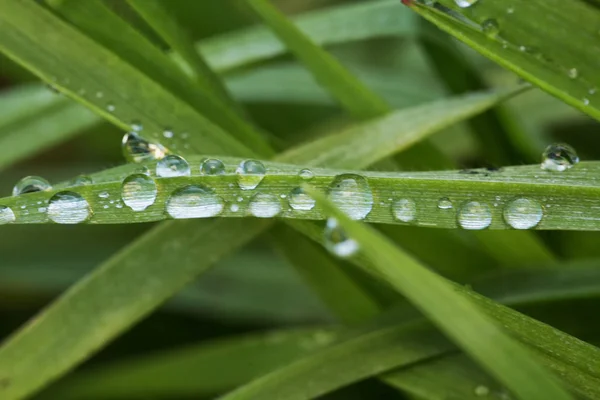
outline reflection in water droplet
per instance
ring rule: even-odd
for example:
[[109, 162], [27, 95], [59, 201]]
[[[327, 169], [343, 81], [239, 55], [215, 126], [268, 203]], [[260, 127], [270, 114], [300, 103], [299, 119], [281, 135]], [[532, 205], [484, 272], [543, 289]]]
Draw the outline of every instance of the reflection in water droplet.
[[328, 218], [324, 231], [324, 243], [327, 249], [333, 254], [342, 258], [350, 257], [356, 253], [359, 249], [358, 243], [354, 240], [348, 237], [346, 233], [335, 218]]
[[453, 205], [450, 199], [446, 197], [442, 197], [444, 198], [440, 198], [438, 202], [438, 208], [446, 210], [447, 209], [452, 209], [453, 207]]
[[573, 147], [563, 143], [553, 144], [546, 148], [542, 155], [541, 169], [549, 171], [562, 172], [572, 167], [579, 162], [579, 157]]
[[56, 194], [50, 199], [48, 209], [48, 217], [53, 221], [60, 224], [77, 224], [85, 221], [91, 216], [91, 210], [88, 203], [80, 194], [73, 192], [61, 192]]
[[575, 68], [571, 68], [568, 72], [568, 74], [569, 78], [574, 79], [576, 79], [577, 78], [579, 74], [577, 69]]
[[153, 143], [149, 142], [134, 132], [129, 132], [124, 135], [122, 142], [122, 151], [124, 156], [128, 162], [140, 163], [146, 161], [150, 161], [159, 160], [163, 158], [168, 151], [161, 145], [157, 143]]
[[306, 193], [301, 187], [293, 188], [289, 194], [288, 201], [292, 209], [301, 211], [305, 211], [312, 210], [316, 204], [315, 200]]
[[416, 217], [416, 205], [414, 201], [410, 199], [400, 199], [392, 204], [392, 212], [395, 218], [403, 222], [409, 222], [413, 221]]
[[471, 6], [475, 4], [479, 0], [455, 0], [455, 2], [458, 6], [462, 8], [466, 8]]
[[12, 195], [17, 196], [22, 194], [31, 193], [53, 189], [49, 182], [45, 179], [41, 177], [37, 176], [27, 176], [18, 181], [13, 188]]
[[280, 200], [277, 196], [269, 194], [262, 193], [258, 193], [251, 198], [249, 206], [249, 210], [252, 215], [256, 217], [263, 218], [269, 218], [273, 217], [277, 215], [281, 212], [281, 204]]
[[155, 202], [157, 195], [157, 188], [153, 179], [146, 175], [142, 174], [135, 174], [127, 177], [123, 182], [121, 190], [121, 196], [124, 203], [134, 211], [142, 211], [153, 204]]
[[298, 176], [304, 180], [310, 180], [314, 177], [314, 173], [309, 169], [305, 168], [305, 169], [300, 170]]
[[159, 177], [173, 177], [190, 176], [191, 172], [190, 167], [187, 161], [183, 158], [177, 155], [168, 155], [159, 161], [156, 166], [156, 175]]
[[171, 217], [176, 219], [197, 218], [205, 218], [217, 216], [222, 212], [224, 205], [223, 200], [211, 189], [207, 187], [199, 185], [192, 185], [174, 191], [167, 202], [166, 208], [167, 212]]
[[329, 188], [329, 197], [334, 204], [351, 218], [355, 220], [362, 220], [371, 212], [373, 205], [373, 196], [369, 185], [366, 179], [360, 175], [352, 174], [342, 174], [335, 177]]
[[236, 173], [238, 177], [238, 183], [239, 187], [243, 190], [251, 190], [256, 188], [260, 183], [263, 179], [266, 173], [266, 169], [264, 165], [259, 161], [255, 160], [245, 160], [240, 163], [236, 170]]
[[225, 174], [225, 166], [221, 160], [217, 159], [206, 159], [201, 163], [200, 168], [200, 173], [204, 175], [221, 175]]
[[540, 204], [536, 201], [524, 198], [519, 198], [508, 204], [504, 210], [503, 215], [507, 224], [516, 229], [529, 229], [537, 226], [543, 217], [543, 210]]
[[8, 224], [11, 223], [15, 222], [16, 218], [14, 213], [11, 208], [4, 206], [0, 206], [0, 225]]
[[496, 19], [486, 19], [481, 24], [483, 32], [489, 36], [495, 36], [500, 32], [500, 28], [499, 24]]
[[458, 219], [459, 224], [462, 228], [470, 230], [479, 230], [484, 229], [490, 226], [492, 219], [491, 210], [487, 204], [478, 202], [469, 202], [462, 207], [459, 212]]

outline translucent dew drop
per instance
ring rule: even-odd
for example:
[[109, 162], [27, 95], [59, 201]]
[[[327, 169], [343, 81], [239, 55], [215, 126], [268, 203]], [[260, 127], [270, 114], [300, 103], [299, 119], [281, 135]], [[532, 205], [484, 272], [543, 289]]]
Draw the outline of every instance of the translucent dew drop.
[[310, 169], [306, 168], [299, 171], [298, 176], [302, 179], [307, 181], [312, 179], [314, 176], [314, 174]]
[[37, 176], [27, 176], [18, 181], [13, 188], [12, 195], [16, 196], [28, 193], [32, 193], [42, 191], [50, 190], [52, 187], [50, 183], [45, 179], [41, 177]]
[[498, 21], [495, 19], [486, 19], [481, 23], [482, 30], [486, 35], [491, 36], [496, 36], [500, 31], [500, 27]]
[[489, 227], [492, 221], [492, 214], [490, 208], [487, 204], [474, 201], [466, 204], [459, 210], [458, 219], [459, 225], [463, 228], [469, 230], [480, 230]]
[[355, 220], [362, 220], [371, 212], [373, 205], [373, 196], [369, 185], [366, 179], [360, 175], [352, 174], [343, 174], [335, 177], [329, 188], [329, 198], [345, 213], [351, 218]]
[[261, 218], [271, 218], [277, 216], [281, 211], [281, 203], [280, 199], [276, 196], [271, 194], [262, 193], [258, 193], [250, 199], [249, 208], [251, 215]]
[[577, 69], [575, 68], [571, 68], [570, 70], [569, 68], [567, 75], [568, 73], [569, 78], [574, 79], [576, 79], [577, 78], [579, 74]]
[[462, 8], [466, 8], [471, 6], [478, 2], [478, 0], [455, 0], [456, 5]]
[[127, 177], [123, 182], [121, 189], [121, 196], [124, 204], [129, 207], [134, 211], [142, 211], [154, 204], [158, 193], [155, 181], [149, 176], [142, 174], [135, 174]]
[[201, 163], [200, 168], [200, 173], [204, 175], [221, 175], [225, 174], [225, 165], [221, 160], [217, 159], [206, 159]]
[[324, 243], [327, 249], [333, 254], [339, 257], [344, 258], [350, 257], [356, 253], [359, 249], [358, 243], [354, 240], [348, 237], [346, 233], [335, 218], [328, 218], [324, 231]]
[[108, 103], [106, 107], [107, 111], [112, 113], [113, 112], [117, 109], [116, 108], [114, 104], [112, 103]]
[[84, 175], [80, 175], [72, 180], [71, 182], [71, 186], [84, 186], [93, 184], [93, 180], [91, 177]]
[[110, 197], [110, 194], [108, 192], [104, 191], [98, 194], [98, 197], [102, 199], [106, 199]]
[[11, 223], [15, 222], [16, 218], [14, 213], [11, 208], [4, 206], [0, 206], [0, 225], [8, 224]]
[[56, 194], [50, 199], [47, 212], [48, 217], [54, 222], [61, 224], [77, 224], [86, 221], [91, 215], [91, 210], [88, 203], [80, 194], [73, 192], [61, 192]]
[[230, 211], [233, 212], [238, 212], [240, 208], [238, 204], [231, 204], [230, 207]]
[[452, 201], [448, 198], [447, 197], [443, 197], [439, 199], [438, 204], [438, 208], [441, 209], [445, 210], [448, 209], [452, 209], [453, 207]]
[[266, 173], [266, 169], [264, 165], [259, 161], [255, 160], [245, 160], [240, 163], [236, 170], [236, 173], [238, 177], [238, 183], [239, 187], [243, 190], [251, 190], [256, 188], [260, 184], [264, 177]]
[[159, 177], [173, 177], [190, 176], [191, 172], [190, 167], [187, 161], [183, 158], [177, 155], [167, 155], [157, 163], [156, 168], [156, 175]]
[[542, 155], [541, 169], [549, 171], [562, 172], [572, 167], [579, 162], [579, 158], [575, 150], [570, 146], [561, 142], [560, 144], [552, 144], [546, 148]]
[[416, 217], [416, 204], [413, 200], [409, 199], [399, 199], [392, 204], [392, 212], [395, 218], [403, 222], [409, 222], [413, 221]]
[[488, 387], [483, 385], [477, 385], [479, 386], [475, 387], [474, 392], [476, 396], [485, 396], [489, 395], [490, 391]]
[[172, 130], [168, 129], [167, 129], [163, 131], [163, 136], [168, 139], [170, 139], [174, 137], [174, 132]]
[[509, 203], [504, 210], [503, 215], [506, 223], [515, 229], [531, 229], [539, 224], [543, 217], [543, 210], [541, 205], [536, 201], [524, 198], [519, 198]]
[[141, 163], [141, 162], [159, 160], [165, 157], [167, 150], [161, 145], [157, 143], [152, 143], [144, 139], [135, 132], [129, 132], [124, 135], [122, 142], [122, 151], [124, 156], [128, 162]]
[[198, 218], [207, 218], [216, 216], [220, 214], [224, 207], [224, 202], [213, 190], [207, 187], [199, 185], [192, 185], [177, 190], [173, 192], [167, 201], [166, 208], [167, 213], [173, 218], [177, 219]]
[[315, 205], [315, 200], [306, 193], [300, 186], [291, 190], [288, 196], [288, 201], [291, 208], [298, 211], [308, 211], [313, 209]]
[[131, 123], [131, 127], [132, 131], [137, 132], [139, 132], [143, 130], [143, 125], [138, 121], [134, 121]]

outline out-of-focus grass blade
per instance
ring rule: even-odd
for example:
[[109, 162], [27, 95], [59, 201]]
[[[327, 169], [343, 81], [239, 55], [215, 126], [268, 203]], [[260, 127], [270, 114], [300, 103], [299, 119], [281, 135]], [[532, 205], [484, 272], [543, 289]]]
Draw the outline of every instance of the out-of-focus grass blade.
[[510, 69], [529, 81], [597, 119], [600, 119], [600, 100], [597, 92], [600, 85], [600, 78], [597, 73], [600, 65], [596, 52], [600, 49], [597, 28], [600, 24], [600, 10], [584, 1], [540, 0], [516, 0], [509, 3], [498, 1], [478, 1], [473, 6], [460, 9], [453, 0], [442, 0], [429, 7], [419, 2], [413, 2], [411, 8], [444, 30], [496, 62]]

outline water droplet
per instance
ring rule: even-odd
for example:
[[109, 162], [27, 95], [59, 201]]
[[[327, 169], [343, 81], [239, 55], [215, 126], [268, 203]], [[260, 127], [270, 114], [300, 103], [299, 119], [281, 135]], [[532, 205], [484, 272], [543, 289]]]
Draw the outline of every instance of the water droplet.
[[577, 69], [575, 68], [571, 68], [568, 72], [568, 74], [569, 78], [574, 79], [576, 79], [577, 78], [579, 74]]
[[189, 164], [185, 159], [179, 156], [175, 155], [168, 155], [159, 161], [156, 166], [156, 175], [159, 177], [173, 177], [190, 176], [191, 173]]
[[131, 127], [132, 131], [137, 132], [139, 132], [143, 130], [143, 125], [138, 121], [134, 121], [131, 123]]
[[123, 204], [119, 203], [117, 203], [115, 207], [118, 209], [122, 209], [123, 208]]
[[13, 188], [12, 195], [16, 196], [28, 193], [32, 193], [42, 191], [51, 190], [52, 188], [49, 182], [45, 179], [38, 176], [27, 176], [18, 181]]
[[487, 19], [482, 22], [481, 27], [482, 25], [482, 30], [486, 35], [491, 36], [495, 36], [500, 32], [500, 28], [499, 24], [496, 19]]
[[102, 98], [104, 96], [103, 92], [99, 91], [97, 92], [96, 93], [96, 97], [98, 98]]
[[239, 210], [239, 205], [237, 204], [231, 204], [230, 207], [231, 212], [238, 212]]
[[562, 172], [572, 167], [579, 162], [579, 158], [575, 150], [570, 146], [563, 143], [553, 144], [547, 147], [543, 153], [542, 158], [541, 169], [549, 171]]
[[587, 98], [583, 98], [582, 101], [584, 105], [588, 106], [590, 104], [590, 100]]
[[149, 142], [134, 132], [129, 132], [124, 135], [122, 142], [122, 150], [124, 156], [128, 162], [141, 163], [141, 162], [159, 160], [164, 158], [167, 151], [163, 146], [157, 143], [153, 143]]
[[327, 249], [333, 254], [342, 258], [350, 257], [358, 251], [359, 247], [358, 243], [354, 240], [348, 237], [346, 233], [335, 218], [329, 218], [326, 223], [324, 234], [324, 243]]
[[316, 204], [315, 200], [306, 193], [301, 187], [293, 188], [289, 195], [288, 201], [291, 208], [295, 210], [301, 211], [305, 211], [312, 210]]
[[281, 212], [281, 204], [280, 200], [277, 196], [269, 194], [263, 193], [258, 193], [251, 198], [249, 206], [249, 210], [252, 215], [256, 217], [263, 218], [271, 218], [277, 215]]
[[142, 211], [153, 204], [155, 202], [157, 195], [157, 188], [153, 179], [143, 174], [135, 174], [127, 177], [123, 182], [121, 190], [121, 196], [124, 203], [134, 211]]
[[217, 159], [206, 159], [201, 163], [200, 168], [200, 173], [204, 175], [221, 175], [225, 174], [225, 166], [221, 160]]
[[452, 209], [453, 207], [452, 201], [448, 198], [446, 197], [442, 197], [444, 198], [440, 198], [438, 202], [438, 208], [441, 209], [445, 210], [448, 209]]
[[172, 130], [168, 129], [163, 131], [163, 136], [168, 139], [170, 139], [174, 137], [174, 132]]
[[300, 170], [298, 175], [301, 179], [306, 180], [310, 180], [314, 177], [314, 173], [309, 169], [305, 168], [305, 169]]
[[483, 385], [478, 385], [480, 386], [475, 387], [474, 392], [476, 396], [485, 396], [489, 395], [490, 391], [488, 387]]
[[416, 217], [416, 205], [414, 201], [410, 199], [400, 199], [392, 204], [392, 212], [395, 218], [401, 221], [405, 222], [409, 222], [413, 221]]
[[256, 188], [260, 183], [263, 179], [266, 173], [266, 169], [264, 165], [259, 161], [253, 160], [245, 160], [237, 167], [236, 172], [238, 176], [238, 183], [239, 187], [243, 190], [251, 190]]
[[508, 204], [504, 210], [503, 214], [504, 218], [508, 225], [515, 229], [529, 229], [537, 226], [542, 219], [543, 215], [543, 210], [541, 206], [538, 202], [524, 198], [519, 198]]
[[513, 14], [515, 10], [514, 9], [513, 7], [508, 7], [510, 8], [506, 8], [508, 9], [506, 10], [508, 14]]
[[93, 184], [93, 181], [91, 177], [84, 175], [80, 175], [72, 180], [70, 186], [83, 186]]
[[594, 95], [597, 91], [597, 88], [590, 88], [588, 91], [588, 92], [590, 95]]
[[0, 225], [12, 223], [16, 221], [15, 215], [11, 208], [4, 206], [0, 206]]
[[77, 224], [85, 221], [91, 216], [91, 210], [88, 203], [80, 194], [73, 192], [61, 192], [54, 195], [50, 200], [48, 208], [48, 217], [53, 221], [60, 224]]
[[462, 228], [470, 230], [479, 230], [484, 229], [490, 226], [492, 219], [491, 210], [487, 204], [478, 202], [469, 202], [462, 207], [459, 212], [458, 219], [459, 224]]
[[455, 0], [456, 5], [462, 8], [466, 8], [471, 6], [475, 4], [479, 0]]
[[207, 218], [216, 216], [220, 214], [224, 207], [223, 200], [211, 189], [207, 187], [199, 185], [191, 185], [175, 191], [171, 195], [167, 202], [166, 208], [167, 212], [171, 217], [176, 219], [197, 218]]
[[98, 197], [102, 199], [106, 199], [110, 197], [110, 194], [108, 192], [104, 191], [100, 193], [99, 192]]
[[116, 108], [114, 104], [110, 103], [108, 103], [106, 107], [107, 111], [112, 113], [113, 112], [114, 112]]
[[373, 205], [373, 196], [369, 185], [366, 179], [360, 175], [352, 174], [343, 174], [335, 177], [329, 188], [329, 196], [332, 202], [336, 205], [351, 218], [355, 220], [362, 220], [371, 212]]

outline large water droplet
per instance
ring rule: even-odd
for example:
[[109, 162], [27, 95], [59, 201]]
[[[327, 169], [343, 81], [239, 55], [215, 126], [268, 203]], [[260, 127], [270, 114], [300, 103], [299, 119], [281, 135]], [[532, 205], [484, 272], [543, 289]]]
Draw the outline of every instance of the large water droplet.
[[296, 187], [290, 192], [288, 197], [288, 201], [292, 209], [300, 211], [305, 211], [312, 210], [316, 204], [315, 200], [306, 193], [301, 187]]
[[53, 221], [60, 224], [77, 224], [85, 221], [91, 216], [91, 210], [88, 203], [80, 194], [73, 192], [61, 192], [56, 194], [50, 199], [48, 209], [48, 217]]
[[570, 146], [561, 142], [560, 144], [552, 144], [546, 148], [542, 155], [542, 159], [541, 168], [548, 171], [562, 172], [572, 167], [579, 162], [579, 158], [575, 150]]
[[191, 173], [189, 164], [185, 159], [179, 156], [175, 155], [168, 155], [158, 162], [156, 166], [156, 173], [158, 177], [173, 177], [190, 176]]
[[167, 150], [161, 145], [157, 143], [153, 143], [149, 142], [134, 132], [129, 132], [124, 135], [122, 142], [122, 148], [123, 154], [127, 161], [131, 162], [140, 163], [146, 161], [160, 160], [165, 157]]
[[471, 6], [475, 4], [479, 0], [455, 0], [456, 5], [462, 8], [466, 8]]
[[448, 198], [446, 197], [442, 197], [444, 198], [440, 198], [438, 202], [438, 208], [443, 210], [452, 209], [453, 207], [452, 201]]
[[221, 175], [225, 174], [225, 165], [221, 160], [217, 159], [206, 159], [201, 163], [200, 168], [200, 173], [204, 175]]
[[16, 221], [15, 215], [11, 208], [4, 206], [0, 206], [0, 225], [12, 223]]
[[459, 224], [462, 228], [470, 230], [479, 230], [484, 229], [490, 226], [492, 220], [492, 216], [490, 208], [487, 204], [478, 202], [469, 202], [462, 207], [459, 212], [458, 219]]
[[482, 31], [489, 36], [495, 36], [500, 32], [500, 28], [499, 24], [496, 19], [487, 19], [482, 22], [481, 27], [482, 25]]
[[123, 202], [134, 211], [142, 211], [153, 204], [155, 202], [157, 195], [157, 188], [153, 179], [145, 174], [135, 174], [127, 177], [123, 182], [121, 190], [121, 194]]
[[167, 202], [166, 208], [167, 212], [171, 217], [176, 219], [197, 218], [207, 218], [216, 216], [220, 214], [224, 207], [224, 202], [212, 189], [199, 185], [193, 185], [179, 189], [172, 193]]
[[543, 216], [543, 210], [540, 204], [535, 201], [524, 198], [519, 198], [508, 204], [504, 210], [503, 215], [506, 222], [512, 227], [516, 229], [529, 229], [538, 225]]
[[304, 180], [311, 180], [314, 176], [314, 174], [310, 169], [306, 168], [301, 170], [300, 170], [298, 175], [299, 175], [300, 178]]
[[392, 205], [392, 212], [395, 218], [403, 222], [409, 222], [413, 221], [416, 217], [416, 204], [413, 200], [409, 199], [401, 199], [396, 201]]
[[260, 183], [263, 179], [266, 173], [266, 169], [264, 165], [259, 161], [255, 160], [245, 160], [240, 163], [236, 170], [236, 174], [238, 175], [238, 184], [242, 190], [251, 190], [256, 188]]
[[343, 174], [335, 177], [329, 188], [329, 196], [332, 202], [352, 219], [357, 220], [362, 220], [371, 212], [373, 205], [373, 196], [369, 185], [366, 179], [360, 175], [352, 174]]
[[354, 240], [348, 237], [346, 233], [335, 218], [329, 218], [326, 223], [324, 234], [324, 243], [327, 249], [333, 254], [339, 257], [345, 258], [353, 255], [358, 251], [359, 247], [358, 243]]
[[31, 193], [53, 189], [49, 182], [45, 179], [38, 176], [27, 176], [18, 181], [13, 188], [12, 195], [17, 196], [22, 194]]
[[281, 204], [280, 200], [277, 196], [270, 194], [262, 193], [258, 193], [251, 198], [249, 205], [249, 210], [252, 215], [256, 217], [263, 218], [271, 218], [277, 215], [281, 212]]

